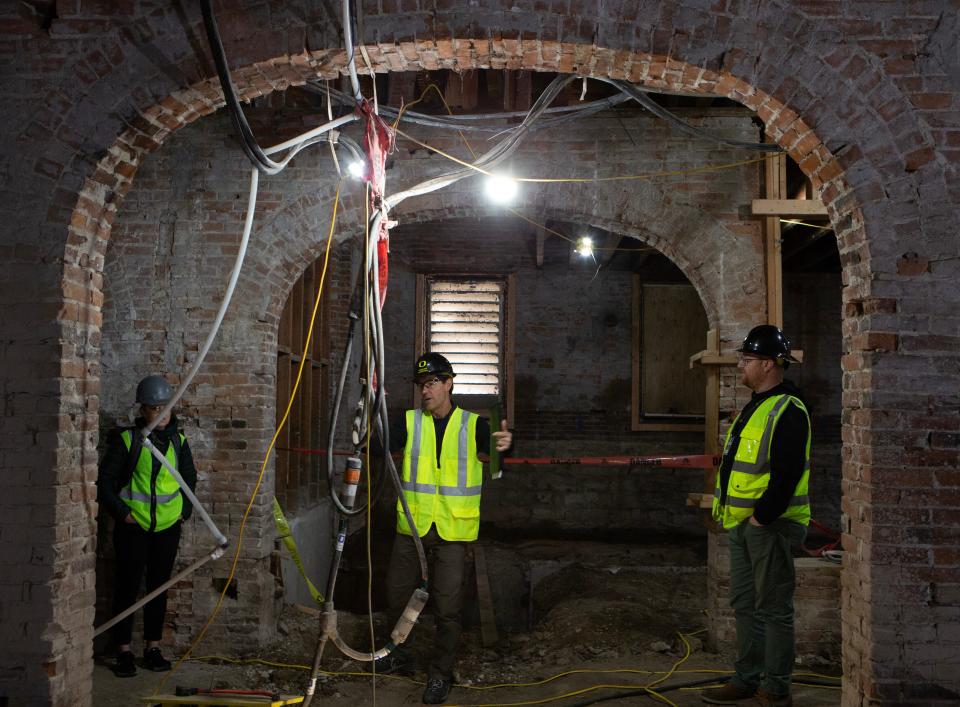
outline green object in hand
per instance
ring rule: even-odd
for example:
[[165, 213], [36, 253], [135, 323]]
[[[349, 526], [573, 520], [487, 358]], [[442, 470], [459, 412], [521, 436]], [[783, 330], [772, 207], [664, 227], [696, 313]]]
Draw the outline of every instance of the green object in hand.
[[501, 415], [500, 405], [498, 401], [489, 410], [490, 439], [489, 464], [491, 479], [498, 479], [502, 477], [503, 473], [500, 461], [500, 453], [497, 449], [496, 440], [492, 434], [496, 431], [500, 431]]

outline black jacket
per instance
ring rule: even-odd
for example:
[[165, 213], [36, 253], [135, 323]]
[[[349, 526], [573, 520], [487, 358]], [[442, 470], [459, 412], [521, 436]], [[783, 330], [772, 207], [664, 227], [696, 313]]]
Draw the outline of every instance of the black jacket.
[[[100, 464], [97, 483], [99, 503], [120, 523], [131, 510], [118, 494], [129, 482], [136, 462], [132, 460], [121, 435], [125, 430], [141, 429], [147, 424], [143, 418], [136, 418], [135, 428], [118, 428], [112, 431], [108, 437], [107, 450]], [[191, 489], [195, 491], [197, 475], [189, 444], [184, 439], [180, 452], [177, 470]], [[163, 430], [155, 429], [150, 436], [151, 442], [165, 455], [174, 434], [179, 433], [177, 416], [172, 416], [170, 421]], [[190, 517], [193, 507], [189, 500], [184, 496], [182, 515], [185, 519]], [[153, 458], [153, 473], [158, 472], [161, 466], [160, 462]]]
[[[766, 525], [776, 520], [785, 512], [803, 474], [805, 465], [805, 447], [809, 429], [807, 417], [795, 404], [788, 404], [777, 424], [771, 443], [770, 460], [771, 472], [768, 487], [755, 505], [753, 515], [760, 524]], [[729, 450], [724, 456], [720, 468], [721, 502], [725, 501], [728, 483], [740, 433], [753, 412], [762, 401], [774, 395], [788, 394], [805, 402], [799, 389], [791, 381], [784, 381], [773, 388], [758, 394], [754, 393], [749, 403], [745, 406], [731, 431], [731, 442]]]

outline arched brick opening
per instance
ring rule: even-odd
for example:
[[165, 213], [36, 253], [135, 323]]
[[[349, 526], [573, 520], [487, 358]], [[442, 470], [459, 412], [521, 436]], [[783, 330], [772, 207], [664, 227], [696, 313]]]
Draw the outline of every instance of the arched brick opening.
[[[870, 394], [874, 382], [869, 371], [878, 363], [877, 354], [897, 347], [897, 334], [883, 330], [882, 316], [895, 313], [898, 301], [891, 288], [879, 295], [874, 292], [866, 232], [860, 206], [886, 198], [881, 154], [886, 150], [898, 161], [903, 155], [911, 171], [922, 167], [934, 158], [926, 136], [908, 127], [885, 134], [867, 156], [857, 143], [845, 147], [839, 139], [831, 143], [846, 167], [856, 172], [856, 189], [847, 184], [838, 161], [793, 110], [730, 73], [714, 72], [665, 56], [671, 37], [653, 36], [650, 46], [668, 45], [656, 54], [600, 50], [592, 46], [538, 41], [534, 54], [528, 60], [521, 40], [465, 40], [370, 46], [375, 66], [481, 66], [493, 61], [544, 69], [618, 75], [652, 86], [694, 89], [726, 95], [755, 109], [781, 145], [787, 146], [820, 191], [837, 230], [845, 269], [845, 335], [849, 349], [845, 423], [851, 434], [868, 433], [879, 413], [872, 409]], [[148, 114], [144, 123], [119, 139], [75, 198], [76, 188], [67, 186], [59, 193], [73, 211], [63, 269], [63, 302], [58, 317], [64, 343], [60, 360], [59, 407], [65, 415], [80, 419], [84, 433], [80, 460], [88, 480], [96, 457], [89, 418], [98, 411], [86, 408], [86, 397], [98, 390], [97, 351], [102, 260], [111, 223], [140, 161], [173, 129], [213, 109], [215, 102], [208, 84], [195, 95], [177, 95]], [[822, 118], [827, 110], [816, 98], [813, 77], [805, 76], [802, 85], [789, 86], [792, 72], [783, 65], [754, 83], [768, 87], [804, 114]], [[870, 610], [854, 602], [844, 608], [852, 618], [847, 664], [852, 671], [867, 660]], [[883, 78], [853, 51], [840, 49], [825, 58], [827, 65], [839, 75], [860, 73], [863, 85]], [[241, 88], [245, 95], [264, 91], [267, 86], [280, 87], [288, 78], [275, 79], [289, 63], [298, 79], [311, 74], [309, 58], [300, 66], [290, 59], [262, 66], [257, 89]], [[892, 95], [885, 104], [889, 119], [864, 108], [852, 111], [843, 124], [892, 124], [898, 107], [907, 104], [901, 95]], [[862, 467], [869, 472], [869, 442], [848, 448], [845, 474], [849, 485], [856, 485]], [[847, 591], [856, 593], [860, 582], [870, 583], [869, 559], [857, 556], [846, 569]], [[854, 518], [848, 540], [852, 549], [871, 529], [859, 527], [855, 506], [847, 510]], [[852, 704], [855, 695], [874, 688], [872, 678], [851, 686], [845, 701]], [[76, 463], [76, 452], [61, 442], [60, 466]], [[880, 242], [883, 257], [889, 260], [895, 247], [893, 240]], [[687, 53], [681, 36], [676, 56]], [[322, 69], [328, 72], [338, 66], [333, 60]], [[245, 83], [242, 71], [237, 82]]]
[[[71, 221], [71, 233], [80, 238], [85, 236], [101, 258], [87, 263], [102, 263], [111, 223], [132, 183], [138, 165], [176, 129], [213, 110], [217, 104], [209, 81], [161, 103], [148, 112], [152, 132], [130, 128], [101, 162], [92, 178], [87, 180]], [[763, 96], [741, 81], [698, 70], [692, 79], [677, 62], [668, 62], [660, 79], [648, 75], [640, 81], [651, 87], [726, 95], [758, 111], [767, 123], [768, 129], [806, 170], [816, 185], [846, 193], [839, 167], [820, 142], [797, 116], [774, 99]], [[691, 254], [677, 249], [668, 236], [653, 234], [638, 227], [637, 223], [622, 223], [598, 213], [572, 212], [560, 203], [546, 207], [565, 217], [639, 238], [660, 250], [681, 268], [700, 293], [712, 325], [724, 317], [716, 300], [717, 283], [706, 283], [691, 259]], [[318, 255], [322, 245], [311, 235], [296, 232], [296, 227], [294, 233], [313, 245], [292, 258], [286, 257], [286, 274], [273, 273], [264, 281], [245, 274], [241, 287], [251, 293], [259, 291], [267, 298], [268, 328], [273, 329], [287, 295], [283, 285], [293, 281], [306, 264]], [[339, 69], [334, 63], [304, 74], [302, 66], [290, 64], [281, 68], [287, 77], [270, 82], [270, 89], [280, 90], [311, 75], [329, 74]], [[235, 79], [243, 97], [251, 97], [264, 92], [261, 71], [264, 65], [235, 72]], [[413, 215], [418, 222], [442, 219], [449, 210], [416, 209], [409, 205], [398, 208], [396, 216], [405, 220]], [[291, 207], [292, 212], [312, 208], [329, 209], [329, 195], [311, 195]], [[88, 450], [91, 459], [97, 458], [91, 434]], [[643, 65], [643, 58], [636, 57], [631, 64], [634, 71]], [[275, 243], [265, 247], [287, 249], [290, 243]], [[278, 62], [268, 64], [271, 71], [278, 70]], [[456, 209], [462, 213], [465, 205], [460, 201]], [[286, 218], [281, 212], [271, 220]], [[294, 214], [291, 220], [295, 227], [298, 220]], [[88, 383], [94, 384], [94, 376], [88, 376]], [[97, 274], [92, 266], [91, 281]], [[533, 68], [560, 68], [541, 65]], [[100, 327], [89, 325], [90, 332]], [[652, 56], [647, 61], [656, 65]]]

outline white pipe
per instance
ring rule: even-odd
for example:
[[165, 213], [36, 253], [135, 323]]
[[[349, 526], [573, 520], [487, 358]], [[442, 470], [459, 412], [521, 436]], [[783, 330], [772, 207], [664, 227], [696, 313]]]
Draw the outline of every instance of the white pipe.
[[354, 113], [350, 113], [308, 131], [297, 137], [263, 150], [265, 154], [269, 155], [297, 145], [311, 138], [343, 125], [358, 120], [358, 116]]

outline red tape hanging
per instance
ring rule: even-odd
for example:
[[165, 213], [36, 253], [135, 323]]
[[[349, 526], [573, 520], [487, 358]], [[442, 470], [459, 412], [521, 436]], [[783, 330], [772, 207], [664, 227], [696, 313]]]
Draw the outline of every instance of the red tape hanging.
[[[394, 150], [396, 136], [394, 130], [376, 113], [368, 100], [364, 99], [358, 103], [356, 110], [365, 123], [364, 145], [367, 155], [369, 167], [370, 199], [370, 213], [376, 213], [382, 207], [385, 190], [385, 165], [387, 156]], [[377, 249], [379, 262], [378, 281], [380, 292], [380, 303], [381, 309], [385, 301], [388, 281], [389, 227], [387, 219], [383, 218], [379, 223], [379, 232], [370, 236], [378, 239]]]

